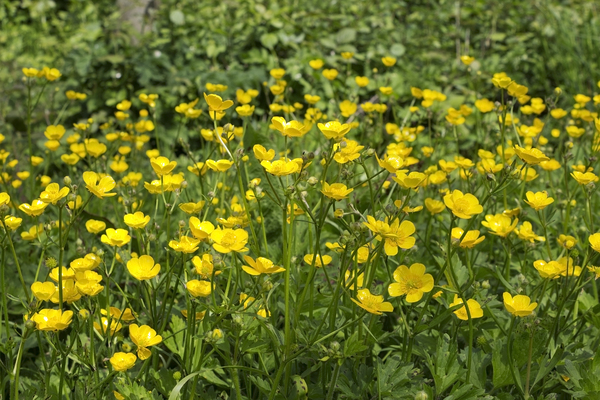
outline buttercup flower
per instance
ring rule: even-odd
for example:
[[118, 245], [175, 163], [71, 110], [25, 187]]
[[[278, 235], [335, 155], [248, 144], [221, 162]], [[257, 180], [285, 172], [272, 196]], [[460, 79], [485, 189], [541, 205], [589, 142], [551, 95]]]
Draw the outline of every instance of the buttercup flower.
[[[331, 256], [327, 255], [318, 255], [310, 254], [306, 254], [303, 258], [304, 262], [309, 265], [312, 265], [317, 268], [321, 268], [330, 264], [332, 260]], [[313, 263], [313, 259], [314, 261], [314, 266]]]
[[201, 241], [199, 239], [193, 238], [186, 236], [181, 236], [178, 241], [172, 239], [169, 243], [169, 247], [178, 252], [187, 253], [192, 253], [196, 251]]
[[138, 211], [133, 214], [126, 214], [124, 217], [124, 221], [126, 225], [132, 228], [137, 229], [143, 229], [148, 224], [150, 220], [150, 216], [145, 216], [142, 212]]
[[393, 307], [391, 303], [383, 301], [383, 296], [371, 294], [369, 289], [362, 289], [358, 291], [357, 296], [358, 300], [353, 298], [351, 300], [359, 306], [369, 312], [376, 315], [380, 315], [384, 312], [393, 312]]
[[200, 280], [191, 280], [187, 282], [186, 287], [188, 291], [192, 296], [197, 297], [208, 297], [211, 293], [211, 282], [203, 280], [199, 281]]
[[157, 276], [161, 268], [160, 264], [155, 264], [154, 258], [148, 255], [143, 255], [138, 258], [133, 258], [129, 260], [127, 264], [127, 268], [131, 275], [136, 279], [141, 281], [151, 279]]
[[580, 185], [588, 185], [589, 183], [593, 183], [598, 182], [600, 178], [597, 175], [592, 172], [587, 172], [583, 173], [578, 171], [575, 171], [571, 173], [571, 175]]
[[342, 137], [348, 133], [351, 128], [349, 124], [342, 124], [338, 121], [331, 121], [324, 124], [319, 122], [317, 126], [319, 129], [327, 139], [338, 139]]
[[275, 154], [275, 150], [271, 149], [267, 151], [262, 145], [257, 144], [253, 146], [253, 151], [256, 158], [260, 161], [270, 161], [274, 158]]
[[548, 196], [546, 191], [533, 193], [531, 190], [526, 193], [527, 200], [524, 201], [537, 211], [543, 210], [546, 207], [554, 202], [553, 198]]
[[273, 117], [271, 121], [274, 128], [278, 131], [284, 136], [291, 137], [299, 137], [303, 136], [306, 132], [305, 127], [301, 122], [293, 120], [288, 123], [283, 117]]
[[244, 256], [244, 259], [248, 265], [243, 265], [242, 268], [244, 271], [251, 275], [257, 276], [261, 274], [269, 274], [281, 272], [286, 270], [278, 266], [274, 265], [272, 261], [268, 259], [263, 257], [259, 257], [255, 260], [248, 256]]
[[161, 157], [151, 158], [150, 162], [152, 167], [156, 174], [160, 177], [169, 174], [177, 165], [177, 161], [170, 161], [167, 157], [159, 156]]
[[131, 238], [127, 230], [123, 229], [116, 229], [110, 228], [106, 230], [106, 234], [102, 235], [101, 238], [102, 243], [109, 244], [107, 245], [113, 246], [122, 247], [130, 242]]
[[95, 234], [99, 233], [105, 230], [106, 228], [106, 223], [103, 221], [91, 219], [87, 221], [86, 221], [85, 225], [88, 232]]
[[537, 306], [537, 302], [531, 303], [531, 299], [527, 296], [523, 295], [517, 295], [513, 297], [507, 292], [503, 292], [503, 301], [506, 308], [509, 312], [515, 316], [524, 317], [530, 315]]
[[199, 256], [194, 256], [192, 259], [192, 264], [194, 265], [196, 273], [197, 273], [204, 279], [211, 279], [213, 274], [213, 270], [215, 276], [219, 275], [222, 271], [214, 271], [213, 256], [210, 254], [203, 254], [201, 259]]
[[394, 272], [393, 277], [396, 282], [389, 285], [388, 292], [390, 296], [395, 297], [406, 295], [406, 302], [413, 303], [419, 301], [423, 296], [423, 294], [432, 291], [434, 284], [434, 280], [432, 275], [426, 273], [426, 267], [420, 263], [415, 263], [409, 268], [405, 265], [399, 266]]
[[350, 188], [349, 190], [344, 184], [339, 183], [335, 183], [330, 185], [327, 182], [323, 182], [323, 189], [320, 191], [327, 197], [339, 201], [348, 197], [348, 196], [354, 189]]
[[545, 241], [545, 237], [536, 235], [532, 229], [532, 224], [528, 221], [524, 221], [519, 229], [515, 229], [515, 233], [517, 234], [520, 239], [533, 243], [535, 240], [540, 241]]
[[376, 235], [377, 240], [385, 240], [384, 249], [387, 256], [395, 256], [398, 252], [398, 247], [404, 249], [408, 249], [414, 246], [416, 239], [411, 236], [415, 231], [415, 227], [413, 223], [405, 220], [401, 224], [399, 219], [395, 219], [390, 226], [387, 221], [377, 221], [371, 216], [367, 216], [368, 222], [363, 223]]
[[208, 221], [201, 221], [196, 217], [191, 217], [189, 222], [189, 226], [192, 233], [195, 238], [202, 240], [207, 239], [209, 236], [215, 229], [214, 225]]
[[34, 314], [31, 318], [36, 324], [36, 329], [43, 331], [58, 331], [66, 329], [70, 324], [73, 316], [73, 312], [69, 310], [65, 311], [56, 310], [50, 309], [43, 309], [38, 312]]
[[34, 282], [31, 286], [31, 290], [34, 295], [38, 300], [43, 301], [47, 301], [51, 299], [57, 289], [53, 282]]
[[131, 368], [135, 365], [137, 358], [135, 354], [129, 353], [117, 352], [109, 360], [114, 370], [119, 372], [123, 372]]
[[220, 96], [213, 94], [206, 95], [206, 93], [204, 93], [205, 100], [209, 107], [211, 112], [224, 111], [231, 107], [234, 104], [232, 100], [227, 100], [223, 101], [223, 100]]
[[479, 204], [479, 200], [473, 195], [468, 193], [464, 194], [459, 190], [455, 190], [451, 193], [449, 193], [444, 196], [444, 203], [452, 212], [457, 217], [463, 219], [470, 219], [474, 215], [480, 214], [483, 210], [483, 207]]
[[282, 160], [278, 160], [271, 163], [270, 161], [262, 161], [261, 164], [265, 169], [269, 173], [276, 176], [284, 176], [299, 172], [301, 168], [297, 162], [293, 160], [291, 161]]
[[147, 325], [138, 326], [137, 324], [131, 324], [129, 327], [130, 338], [138, 348], [138, 356], [141, 360], [145, 360], [151, 356], [151, 352], [148, 347], [156, 345], [162, 342], [162, 337], [156, 333], [156, 331]]
[[482, 225], [490, 229], [492, 234], [503, 237], [507, 237], [516, 227], [518, 222], [518, 217], [512, 222], [510, 217], [503, 214], [498, 214], [494, 215], [486, 215], [485, 217], [486, 221], [482, 221]]
[[[460, 319], [466, 321], [469, 319], [469, 313], [471, 319], [474, 319], [483, 317], [483, 311], [480, 305], [477, 301], [473, 299], [468, 299], [466, 307], [464, 305], [459, 309], [454, 311], [454, 314]], [[454, 301], [449, 305], [452, 307], [463, 304], [463, 300], [455, 294], [454, 297]], [[468, 307], [468, 313], [466, 312]]]
[[428, 211], [432, 214], [436, 214], [440, 213], [445, 210], [446, 207], [443, 202], [430, 198], [426, 198], [424, 202], [425, 205]]
[[116, 183], [112, 177], [107, 175], [102, 177], [98, 174], [92, 171], [88, 171], [83, 173], [83, 178], [87, 189], [96, 196], [102, 199], [105, 197], [110, 197], [116, 195], [116, 193], [109, 193], [116, 185]]
[[530, 165], [536, 165], [541, 162], [551, 160], [546, 156], [545, 156], [541, 150], [534, 148], [523, 148], [515, 144], [514, 149], [517, 156], [524, 162]]
[[[462, 248], [467, 248], [472, 249], [478, 244], [482, 242], [485, 238], [485, 236], [479, 236], [481, 231], [477, 230], [469, 230], [464, 236], [462, 240], [459, 245]], [[453, 240], [458, 241], [464, 235], [464, 230], [458, 227], [454, 227], [451, 232]]]
[[217, 252], [226, 254], [233, 251], [236, 252], [245, 252], [249, 250], [245, 246], [248, 240], [248, 233], [243, 229], [224, 229], [218, 228], [210, 233], [210, 239], [214, 242], [213, 247]]
[[28, 204], [29, 203], [24, 203], [19, 206], [19, 209], [25, 213], [29, 216], [36, 217], [42, 214], [49, 203], [44, 201], [37, 199]]

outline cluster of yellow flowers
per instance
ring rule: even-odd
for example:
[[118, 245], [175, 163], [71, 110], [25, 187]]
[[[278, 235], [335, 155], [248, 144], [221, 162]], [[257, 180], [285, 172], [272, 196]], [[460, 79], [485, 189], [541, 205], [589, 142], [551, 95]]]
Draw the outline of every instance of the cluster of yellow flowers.
[[[290, 355], [291, 325], [298, 323], [307, 293], [317, 275], [332, 290], [335, 316], [338, 301], [378, 316], [421, 302], [424, 311], [432, 301], [445, 306], [462, 322], [485, 317], [500, 296], [508, 314], [522, 318], [549, 307], [547, 285], [582, 287], [584, 275], [600, 276], [600, 268], [590, 264], [600, 249], [600, 235], [594, 228], [595, 161], [600, 147], [600, 118], [587, 104], [600, 105], [600, 95], [577, 94], [570, 112], [557, 107], [558, 90], [552, 101], [528, 95], [529, 89], [502, 73], [493, 74], [489, 82], [501, 92], [501, 102], [477, 96], [447, 107], [449, 92], [411, 87], [407, 106], [398, 111], [388, 99], [399, 94], [382, 79], [354, 76], [354, 94], [378, 89], [382, 103], [361, 102], [358, 94], [330, 102], [314, 92], [303, 94], [304, 102], [294, 102], [284, 68], [274, 68], [265, 84], [264, 141], [248, 136], [248, 126], [260, 126], [251, 118], [261, 105], [260, 90], [237, 88], [234, 101], [217, 94], [229, 90], [225, 84], [206, 83], [204, 96], [174, 107], [180, 121], [176, 139], [167, 138], [155, 115], [159, 95], [142, 93], [136, 99], [117, 102], [113, 116], [99, 124], [91, 118], [68, 127], [57, 122], [44, 128], [45, 157], [36, 157], [30, 147], [29, 171], [17, 171], [19, 161], [6, 150], [0, 150], [2, 192], [0, 196], [1, 223], [7, 235], [23, 289], [31, 304], [27, 318], [40, 331], [63, 331], [78, 318], [93, 320], [88, 329], [108, 343], [125, 325], [138, 353], [113, 351], [108, 359], [114, 371], [126, 371], [153, 355], [149, 348], [161, 344], [167, 323], [162, 321], [176, 304], [184, 316], [201, 320], [224, 309], [267, 319], [276, 311], [269, 292], [282, 280], [285, 328], [285, 342]], [[45, 259], [49, 272], [41, 279], [39, 266], [33, 284], [26, 285], [11, 235], [24, 223], [13, 211], [28, 217], [20, 237], [58, 257]], [[313, 74], [329, 86], [341, 74], [318, 58], [309, 62]], [[54, 81], [62, 76], [57, 69], [22, 69], [31, 86], [36, 77]], [[192, 124], [203, 148], [194, 149], [178, 135]], [[493, 128], [492, 138], [463, 129], [474, 120]], [[496, 291], [484, 291], [479, 281], [487, 276], [482, 263], [490, 263]], [[533, 290], [515, 280], [514, 271], [541, 282], [542, 290]], [[73, 172], [59, 184], [46, 174], [52, 165]], [[274, 254], [268, 224], [280, 224], [278, 248]], [[69, 101], [85, 101], [86, 94], [69, 90], [65, 95]], [[208, 336], [214, 343], [224, 335], [216, 325]], [[383, 57], [380, 62], [388, 69], [397, 64], [394, 57]], [[569, 225], [576, 211], [586, 229]], [[518, 266], [510, 260], [515, 249], [523, 255]], [[578, 198], [584, 198], [586, 212], [575, 210]], [[243, 127], [219, 121], [234, 121], [232, 107]], [[381, 294], [386, 289], [390, 298], [403, 298], [394, 305]], [[475, 59], [465, 55], [460, 59], [467, 68]], [[133, 305], [146, 308], [142, 315], [135, 314]], [[563, 218], [561, 230], [549, 222]], [[352, 60], [353, 53], [342, 53], [343, 60]], [[58, 309], [46, 308], [48, 302], [58, 305]], [[467, 280], [456, 275], [461, 267]], [[485, 261], [478, 260], [480, 253], [487, 253]], [[143, 104], [136, 118], [135, 105]], [[120, 302], [123, 310], [109, 306]], [[148, 318], [151, 325], [137, 325]], [[588, 237], [589, 248], [580, 246]], [[577, 256], [587, 251], [582, 263]], [[558, 122], [569, 115], [568, 123]]]

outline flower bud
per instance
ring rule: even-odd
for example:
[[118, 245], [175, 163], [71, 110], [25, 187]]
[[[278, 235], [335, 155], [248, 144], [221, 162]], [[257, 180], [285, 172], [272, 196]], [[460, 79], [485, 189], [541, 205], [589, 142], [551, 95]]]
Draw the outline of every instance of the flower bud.
[[70, 177], [69, 176], [65, 176], [63, 180], [64, 184], [68, 186], [70, 186], [72, 183], [72, 181]]

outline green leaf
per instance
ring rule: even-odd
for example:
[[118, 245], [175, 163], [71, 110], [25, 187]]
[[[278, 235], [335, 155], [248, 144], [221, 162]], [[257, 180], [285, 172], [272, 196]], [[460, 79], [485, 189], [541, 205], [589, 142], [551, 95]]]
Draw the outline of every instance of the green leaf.
[[350, 43], [356, 40], [356, 30], [351, 28], [344, 28], [339, 31], [336, 36], [336, 42], [339, 44]]
[[261, 34], [260, 40], [263, 45], [267, 48], [272, 50], [278, 42], [278, 40], [279, 40], [277, 35], [273, 33], [266, 33], [262, 35]]
[[504, 339], [493, 342], [492, 347], [493, 352], [492, 359], [493, 375], [492, 382], [495, 388], [497, 388], [511, 384], [513, 384], [513, 381], [509, 366], [507, 354], [507, 350]]
[[183, 12], [179, 10], [172, 10], [169, 15], [169, 18], [173, 24], [178, 25], [184, 25], [185, 21], [185, 16]]

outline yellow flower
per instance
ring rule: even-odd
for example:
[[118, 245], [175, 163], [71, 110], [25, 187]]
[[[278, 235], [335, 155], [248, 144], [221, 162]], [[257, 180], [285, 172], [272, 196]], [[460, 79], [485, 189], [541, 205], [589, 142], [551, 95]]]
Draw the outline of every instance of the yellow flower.
[[46, 203], [56, 204], [58, 201], [67, 196], [70, 191], [69, 187], [63, 187], [61, 190], [60, 187], [57, 183], [50, 183], [40, 195], [40, 200]]
[[410, 174], [401, 173], [397, 172], [395, 177], [391, 178], [396, 182], [403, 188], [408, 189], [415, 189], [422, 185], [428, 177], [424, 173], [416, 172], [410, 172]]
[[530, 315], [537, 306], [537, 302], [531, 303], [530, 297], [523, 295], [517, 295], [512, 297], [510, 293], [504, 292], [503, 295], [503, 301], [506, 308], [509, 312], [515, 316], [524, 317]]
[[487, 99], [480, 99], [475, 101], [475, 107], [482, 113], [486, 113], [491, 112], [494, 108], [495, 106], [493, 102]]
[[344, 100], [339, 104], [339, 108], [341, 113], [343, 117], [347, 118], [356, 113], [357, 109], [357, 104], [348, 100]]
[[600, 252], [600, 233], [595, 233], [591, 235], [590, 235], [588, 239], [589, 242], [593, 250], [597, 251], [595, 252]]
[[587, 266], [588, 270], [595, 275], [594, 279], [597, 280], [599, 277], [600, 279], [600, 267], [596, 266]]
[[22, 222], [22, 218], [14, 217], [15, 216], [6, 215], [4, 221], [5, 225], [11, 230], [13, 231], [17, 229], [21, 224]]
[[391, 225], [389, 225], [387, 219], [384, 221], [377, 221], [371, 216], [367, 216], [368, 222], [364, 223], [376, 236], [378, 240], [384, 239], [384, 249], [387, 256], [395, 256], [398, 252], [398, 247], [404, 249], [408, 249], [414, 246], [416, 239], [411, 236], [415, 231], [415, 227], [413, 223], [409, 221], [403, 221], [401, 224], [399, 219], [395, 219]]
[[426, 198], [424, 202], [425, 205], [427, 209], [430, 213], [435, 215], [436, 214], [440, 213], [445, 210], [446, 207], [443, 202], [430, 198]]
[[339, 151], [335, 153], [334, 158], [335, 161], [341, 164], [344, 164], [354, 160], [360, 157], [360, 151], [364, 149], [364, 146], [360, 146], [357, 141], [351, 140], [343, 140], [340, 144]]
[[208, 221], [201, 221], [196, 217], [191, 217], [189, 221], [189, 226], [193, 236], [198, 239], [202, 240], [207, 239], [210, 235], [215, 229], [214, 225]]
[[65, 163], [69, 165], [74, 165], [78, 163], [80, 159], [80, 158], [77, 154], [73, 153], [69, 155], [67, 154], [65, 154], [61, 155], [61, 160]]
[[424, 293], [430, 292], [433, 288], [434, 284], [434, 280], [432, 274], [426, 274], [426, 267], [420, 263], [414, 263], [409, 268], [405, 265], [399, 266], [394, 272], [393, 277], [396, 282], [389, 285], [388, 292], [390, 296], [395, 297], [406, 295], [406, 301], [410, 303], [418, 302], [422, 298]]
[[204, 207], [206, 202], [202, 200], [197, 203], [191, 202], [185, 203], [181, 203], [179, 206], [180, 209], [186, 213], [191, 215], [200, 213]]
[[526, 220], [518, 229], [515, 229], [515, 233], [517, 234], [520, 239], [533, 243], [535, 240], [540, 241], [545, 241], [545, 238], [543, 236], [539, 236], [534, 233], [532, 229], [532, 224]]
[[179, 241], [171, 240], [169, 243], [169, 247], [178, 252], [187, 253], [192, 253], [196, 251], [201, 241], [197, 239], [186, 236], [180, 236]]
[[514, 149], [517, 156], [524, 162], [530, 165], [536, 165], [542, 162], [551, 160], [546, 156], [545, 156], [541, 150], [534, 148], [523, 148], [515, 144]]
[[116, 229], [110, 228], [106, 230], [106, 234], [102, 235], [101, 238], [102, 243], [109, 244], [107, 245], [121, 247], [129, 243], [132, 237], [129, 235], [127, 230], [123, 229]]
[[353, 290], [354, 288], [354, 283], [355, 281], [359, 289], [360, 288], [362, 287], [364, 283], [364, 273], [359, 274], [357, 278], [356, 276], [356, 272], [354, 269], [351, 273], [351, 271], [347, 270], [345, 274], [345, 285], [348, 289]]
[[[469, 318], [469, 313], [471, 319], [474, 319], [483, 317], [483, 311], [480, 305], [477, 301], [473, 299], [468, 299], [466, 307], [464, 305], [460, 308], [454, 311], [454, 314], [461, 320], [467, 321]], [[451, 308], [460, 304], [464, 304], [462, 299], [455, 294], [454, 297], [454, 301], [450, 305]], [[468, 313], [466, 312], [468, 307]]]
[[359, 76], [355, 77], [355, 79], [356, 84], [360, 87], [365, 87], [367, 86], [369, 82], [369, 78], [364, 76]]
[[160, 264], [155, 264], [154, 260], [151, 256], [147, 255], [143, 255], [138, 258], [133, 258], [129, 260], [127, 264], [127, 268], [131, 275], [138, 280], [142, 281], [151, 279], [157, 276], [161, 268]]
[[133, 214], [126, 214], [124, 217], [124, 221], [126, 225], [132, 228], [137, 229], [143, 229], [148, 224], [150, 220], [150, 216], [145, 216], [142, 212], [138, 211]]
[[[309, 265], [313, 266], [317, 268], [321, 268], [330, 264], [332, 260], [331, 256], [325, 255], [321, 255], [321, 256], [313, 254], [306, 254], [303, 258], [304, 262]], [[313, 261], [314, 259], [314, 263], [313, 265]]]
[[212, 160], [207, 160], [206, 163], [207, 167], [214, 171], [220, 172], [224, 172], [231, 168], [232, 165], [233, 167], [234, 162], [229, 160], [223, 159], [221, 159], [216, 161]]
[[309, 62], [310, 67], [314, 69], [315, 70], [321, 69], [322, 68], [324, 64], [323, 60], [319, 59], [314, 59], [310, 61]]
[[222, 112], [230, 108], [234, 104], [232, 100], [227, 100], [223, 101], [223, 100], [220, 96], [213, 94], [208, 94], [204, 93], [205, 100], [209, 107], [209, 114], [213, 115], [217, 112]]
[[240, 117], [247, 117], [252, 115], [255, 109], [255, 106], [251, 106], [248, 104], [246, 104], [242, 106], [236, 107], [236, 111]]
[[533, 264], [535, 269], [536, 269], [542, 278], [547, 279], [555, 279], [559, 277], [561, 273], [562, 269], [560, 265], [557, 261], [553, 261], [547, 262], [543, 260], [536, 260]]
[[323, 189], [320, 191], [327, 197], [339, 201], [348, 197], [348, 196], [353, 190], [352, 188], [348, 189], [346, 185], [340, 183], [336, 183], [329, 185], [327, 182], [323, 182]]
[[295, 160], [289, 161], [281, 159], [283, 160], [277, 160], [272, 163], [269, 161], [262, 161], [261, 164], [265, 169], [269, 173], [276, 176], [284, 176], [299, 172], [301, 168], [299, 164]]
[[503, 214], [497, 214], [493, 215], [486, 215], [485, 217], [486, 221], [482, 221], [482, 225], [490, 229], [492, 234], [503, 237], [507, 237], [516, 227], [518, 222], [518, 218], [515, 218], [514, 222], [511, 223], [511, 218]]
[[397, 60], [393, 57], [387, 56], [381, 59], [383, 64], [387, 67], [390, 67], [395, 65]]
[[69, 310], [68, 311], [64, 311], [49, 309], [43, 309], [38, 312], [34, 314], [31, 318], [36, 324], [36, 329], [43, 331], [58, 331], [66, 329], [70, 324], [73, 316], [73, 312]]
[[286, 72], [285, 69], [281, 68], [275, 68], [270, 70], [270, 75], [275, 79], [280, 79], [284, 76]]
[[295, 120], [288, 122], [282, 117], [273, 117], [271, 121], [273, 128], [281, 133], [285, 137], [300, 137], [304, 135], [307, 131], [305, 125]]
[[245, 252], [249, 250], [245, 246], [248, 240], [248, 233], [243, 229], [224, 229], [218, 228], [212, 232], [211, 231], [210, 237], [213, 242], [213, 247], [217, 252], [225, 254], [233, 251], [236, 252]]
[[383, 301], [383, 296], [371, 294], [369, 289], [362, 289], [358, 291], [357, 296], [358, 300], [352, 298], [351, 300], [359, 306], [369, 312], [376, 315], [380, 315], [384, 312], [393, 312], [393, 307], [391, 303]]
[[[111, 336], [122, 329], [122, 324], [119, 318], [112, 316], [110, 324], [109, 328], [109, 323], [107, 318], [103, 317], [101, 319], [101, 323], [95, 322], [92, 324], [97, 332], [103, 335], [110, 331]], [[106, 310], [102, 310], [104, 315], [106, 314]], [[112, 311], [112, 306], [110, 310]]]
[[31, 286], [31, 290], [33, 294], [38, 300], [43, 301], [47, 301], [51, 299], [57, 289], [53, 282], [34, 282]]
[[577, 171], [575, 171], [571, 173], [571, 175], [580, 185], [589, 185], [587, 184], [598, 182], [599, 178], [597, 175], [592, 172], [588, 172], [584, 173]]
[[[204, 279], [208, 279], [212, 278], [214, 268], [213, 261], [213, 256], [210, 254], [203, 254], [201, 258], [198, 256], [193, 257], [192, 262], [195, 268], [196, 273], [197, 273]], [[220, 271], [215, 271], [214, 275], [217, 276], [222, 272]]]
[[177, 161], [170, 161], [167, 157], [159, 156], [161, 157], [151, 158], [150, 161], [152, 167], [155, 172], [159, 177], [170, 174], [177, 165]]
[[129, 353], [117, 352], [109, 360], [111, 364], [115, 371], [122, 372], [127, 370], [131, 368], [135, 365], [137, 358], [135, 354]]
[[150, 357], [151, 353], [147, 348], [148, 347], [156, 345], [162, 342], [162, 337], [156, 333], [156, 331], [147, 325], [138, 326], [137, 324], [131, 324], [129, 328], [129, 333], [131, 339], [138, 348], [138, 356], [141, 360], [145, 360]]
[[100, 283], [102, 279], [102, 276], [95, 272], [90, 270], [87, 271], [77, 272], [75, 276], [77, 290], [82, 294], [92, 297], [100, 293], [105, 288]]
[[449, 193], [444, 196], [444, 203], [452, 212], [457, 217], [463, 219], [470, 219], [474, 215], [480, 214], [483, 210], [483, 207], [479, 204], [479, 200], [473, 195], [468, 193], [464, 194], [459, 190], [455, 190], [451, 193]]
[[350, 124], [342, 124], [338, 121], [331, 121], [324, 124], [320, 123], [317, 125], [319, 129], [327, 139], [340, 139], [349, 132], [350, 128]]
[[64, 126], [60, 125], [49, 125], [46, 129], [44, 133], [44, 134], [48, 140], [52, 140], [59, 141], [64, 135], [66, 131], [65, 130]]
[[253, 151], [256, 158], [260, 161], [270, 161], [274, 158], [275, 154], [275, 150], [271, 149], [267, 151], [264, 146], [258, 144], [253, 146]]
[[475, 58], [467, 55], [462, 55], [460, 58], [461, 62], [465, 65], [468, 66], [473, 62], [475, 61]]
[[0, 194], [0, 206], [3, 205], [9, 205], [10, 201], [10, 196], [8, 193], [4, 192], [3, 192], [1, 193]]
[[107, 175], [103, 177], [96, 173], [91, 171], [83, 172], [83, 178], [87, 189], [96, 196], [102, 199], [105, 197], [110, 197], [116, 195], [116, 193], [109, 193], [116, 185], [116, 183], [112, 177]]
[[40, 71], [35, 68], [22, 68], [22, 70], [23, 74], [27, 77], [37, 77], [39, 72]]
[[85, 222], [86, 230], [90, 233], [96, 234], [101, 232], [105, 230], [106, 228], [106, 223], [102, 221], [98, 220], [91, 219]]
[[32, 217], [36, 217], [42, 214], [49, 203], [47, 203], [39, 199], [37, 199], [28, 204], [29, 203], [24, 203], [19, 206], [19, 209], [28, 215]]
[[557, 240], [559, 244], [563, 247], [567, 249], [571, 249], [572, 248], [577, 244], [577, 240], [575, 237], [568, 235], [560, 234]]
[[338, 75], [338, 71], [335, 69], [324, 69], [322, 73], [325, 78], [331, 81], [335, 79]]
[[354, 53], [352, 52], [342, 52], [340, 53], [342, 57], [343, 58], [347, 60], [351, 60], [354, 55]]
[[255, 276], [262, 274], [270, 274], [284, 271], [286, 270], [278, 266], [274, 265], [272, 261], [268, 259], [263, 257], [259, 257], [255, 260], [248, 256], [244, 256], [244, 260], [250, 265], [243, 265], [242, 269], [249, 274]]
[[385, 86], [386, 87], [379, 87], [380, 92], [384, 95], [389, 95], [393, 94], [393, 89], [394, 88]]
[[526, 193], [527, 200], [524, 201], [537, 211], [543, 210], [546, 207], [554, 202], [553, 198], [548, 196], [546, 191], [533, 193], [531, 190]]
[[203, 280], [202, 281], [196, 280], [191, 280], [187, 282], [186, 287], [189, 293], [194, 297], [206, 297], [210, 295], [212, 291], [211, 286], [211, 282]]
[[[485, 236], [479, 236], [481, 231], [477, 230], [469, 230], [464, 236], [462, 240], [459, 245], [462, 248], [467, 248], [472, 249], [478, 244], [482, 242], [485, 238]], [[453, 241], [458, 241], [464, 235], [464, 230], [458, 227], [453, 228], [451, 233]]]

